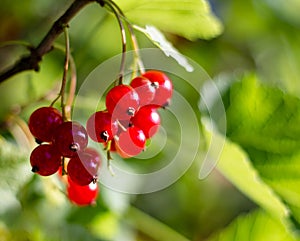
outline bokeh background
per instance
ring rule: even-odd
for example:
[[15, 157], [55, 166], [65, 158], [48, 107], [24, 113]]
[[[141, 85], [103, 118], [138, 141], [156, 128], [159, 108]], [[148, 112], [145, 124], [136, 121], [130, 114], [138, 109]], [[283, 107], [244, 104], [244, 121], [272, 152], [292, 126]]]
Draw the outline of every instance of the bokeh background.
[[[60, 85], [64, 56], [60, 51], [53, 51], [44, 57], [39, 73], [29, 72], [20, 74], [0, 84], [0, 240], [30, 240], [34, 241], [77, 240], [129, 240], [150, 241], [205, 240], [215, 233], [229, 225], [236, 217], [256, 209], [257, 205], [243, 194], [216, 169], [204, 180], [199, 180], [198, 176], [204, 150], [200, 148], [196, 160], [186, 173], [176, 182], [163, 190], [153, 193], [137, 195], [118, 193], [100, 184], [100, 194], [95, 207], [77, 207], [69, 202], [65, 196], [63, 187], [56, 178], [42, 178], [30, 173], [29, 156], [34, 143], [24, 130], [30, 113], [39, 106], [48, 105], [56, 95]], [[214, 13], [222, 22], [224, 29], [220, 35], [210, 39], [197, 39], [192, 41], [168, 31], [164, 31], [166, 37], [179, 51], [199, 64], [213, 80], [225, 82], [236, 78], [244, 73], [255, 72], [265, 82], [297, 97], [300, 93], [299, 75], [300, 71], [300, 19], [299, 14], [300, 2], [296, 0], [282, 1], [259, 0], [231, 1], [210, 0], [210, 4]], [[92, 70], [102, 62], [120, 53], [120, 34], [115, 19], [103, 9], [93, 3], [80, 12], [72, 21], [69, 28], [72, 54], [76, 64], [78, 83], [78, 88]], [[48, 0], [9, 1], [2, 0], [0, 11], [0, 44], [9, 41], [27, 42], [35, 46], [39, 43], [52, 24], [63, 12], [72, 1], [64, 0], [55, 2]], [[23, 45], [10, 45], [0, 47], [0, 71], [12, 64], [21, 56], [28, 52]], [[181, 86], [181, 82], [174, 77], [175, 88], [179, 89], [199, 114], [198, 106], [199, 94], [189, 86]], [[82, 98], [80, 108], [84, 111], [92, 111], [97, 100], [91, 94], [91, 98]], [[137, 32], [138, 40], [141, 48], [157, 47], [142, 34]], [[146, 171], [152, 164], [148, 161], [139, 165], [136, 160], [129, 160], [127, 164]], [[63, 45], [63, 37], [59, 37], [55, 43]]]

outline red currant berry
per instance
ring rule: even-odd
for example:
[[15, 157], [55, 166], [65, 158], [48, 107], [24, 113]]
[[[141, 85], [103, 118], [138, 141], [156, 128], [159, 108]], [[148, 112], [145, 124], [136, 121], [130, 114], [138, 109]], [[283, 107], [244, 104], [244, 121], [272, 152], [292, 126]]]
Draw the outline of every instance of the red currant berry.
[[36, 147], [32, 152], [30, 156], [30, 162], [32, 167], [32, 171], [42, 176], [48, 176], [53, 174], [57, 172], [61, 164], [61, 157], [54, 146], [50, 144], [44, 144]]
[[151, 137], [155, 134], [156, 134], [159, 128], [160, 124], [160, 116], [156, 109], [151, 107], [152, 106], [145, 106], [141, 108], [140, 108], [138, 112], [136, 114], [131, 120], [132, 124], [135, 126], [139, 127], [144, 133], [147, 139]]
[[103, 143], [113, 139], [113, 135], [117, 134], [118, 129], [118, 125], [116, 121], [112, 121], [111, 114], [105, 111], [98, 111], [91, 115], [87, 122], [86, 126], [89, 137], [93, 140], [97, 142], [101, 142]]
[[97, 179], [97, 173], [99, 168], [100, 162], [98, 158], [98, 163], [94, 156], [88, 153], [83, 152], [79, 152], [77, 156], [71, 158], [68, 163], [67, 170], [69, 176], [72, 180], [74, 182], [82, 186], [90, 184], [91, 182], [95, 182]]
[[155, 91], [156, 89], [154, 84], [148, 79], [144, 77], [140, 76], [133, 79], [130, 84], [135, 90], [138, 93], [140, 101], [140, 105], [141, 107], [149, 104], [153, 99], [155, 95]]
[[137, 127], [133, 126], [130, 126], [126, 131], [122, 132], [116, 140], [115, 145], [116, 143], [116, 149], [118, 153], [121, 157], [126, 158], [132, 157], [137, 155], [144, 150], [145, 146], [146, 139], [145, 135], [142, 130]]
[[106, 106], [109, 113], [111, 113], [113, 120], [118, 119], [124, 120], [128, 119], [133, 116], [138, 109], [139, 107], [139, 97], [137, 93], [131, 86], [127, 85], [119, 85], [114, 87], [107, 93], [106, 100]]
[[162, 107], [167, 106], [172, 96], [173, 90], [173, 86], [171, 81], [167, 75], [162, 72], [153, 70], [152, 71], [148, 71], [142, 75], [147, 78], [156, 86], [156, 90], [154, 98], [152, 101], [152, 105], [156, 107]]
[[[84, 153], [91, 155], [92, 158], [90, 162], [87, 163], [83, 162], [84, 165], [89, 172], [97, 174], [98, 171], [100, 167], [102, 162], [101, 157], [99, 153], [96, 149], [89, 147], [87, 147], [84, 151]], [[80, 157], [80, 154], [79, 155]]]
[[85, 149], [88, 143], [88, 136], [86, 131], [84, 127], [79, 123], [71, 121], [68, 121], [63, 123], [59, 126], [57, 128], [55, 132], [54, 131], [53, 139], [56, 146], [61, 155], [65, 157], [71, 157], [76, 156], [76, 153]]
[[94, 204], [98, 195], [98, 187], [97, 183], [93, 183], [93, 182], [88, 185], [83, 186], [79, 185], [74, 182], [68, 177], [67, 194], [68, 197], [71, 202], [79, 206], [85, 206]]
[[32, 134], [37, 140], [39, 142], [49, 142], [52, 140], [52, 136], [53, 132], [63, 121], [61, 113], [56, 109], [52, 107], [41, 107], [33, 112], [30, 117], [29, 120], [28, 125], [30, 130]]

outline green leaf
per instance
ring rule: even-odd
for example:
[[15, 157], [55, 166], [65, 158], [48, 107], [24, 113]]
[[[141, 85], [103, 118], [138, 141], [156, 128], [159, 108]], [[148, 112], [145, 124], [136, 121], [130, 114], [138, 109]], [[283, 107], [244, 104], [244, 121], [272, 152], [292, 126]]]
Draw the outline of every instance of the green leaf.
[[239, 82], [233, 84], [229, 91], [229, 104], [227, 108], [227, 136], [233, 141], [241, 146], [248, 154], [254, 166], [258, 171], [265, 182], [271, 186], [292, 211], [292, 219], [300, 223], [300, 135], [300, 99], [289, 95], [276, 88], [271, 88], [260, 83], [254, 75], [248, 75]]
[[284, 225], [264, 212], [260, 210], [239, 217], [230, 224], [227, 228], [223, 230], [218, 234], [208, 240], [209, 241], [271, 241], [295, 241], [296, 239], [286, 230]]
[[14, 206], [18, 205], [18, 200], [16, 198], [16, 193], [22, 186], [31, 176], [29, 160], [28, 153], [23, 149], [19, 148], [6, 140], [0, 135], [0, 196], [2, 197], [0, 200], [0, 214], [10, 207], [14, 207]]
[[[0, 119], [1, 121], [6, 118], [8, 113], [14, 108], [21, 106], [27, 106], [41, 98], [47, 95], [54, 89], [59, 86], [59, 82], [61, 78], [62, 64], [57, 59], [56, 53], [52, 53], [44, 57], [40, 66], [41, 68], [38, 73], [34, 72], [24, 72], [14, 76], [7, 81], [1, 83], [0, 88], [1, 103], [0, 114]], [[54, 94], [58, 93], [58, 88], [57, 91], [53, 91]]]
[[[203, 118], [202, 122], [204, 126], [204, 134], [206, 141], [213, 147], [210, 149], [214, 150], [213, 146], [219, 147], [224, 143], [221, 153], [214, 151], [209, 152], [209, 157], [210, 161], [218, 159], [217, 168], [225, 177], [250, 198], [262, 207], [281, 219], [285, 219], [289, 213], [287, 207], [282, 203], [280, 199], [266, 183], [261, 178], [253, 166], [246, 152], [241, 149], [237, 144], [231, 142], [223, 136], [213, 131], [207, 120]], [[212, 140], [212, 135], [214, 135], [213, 143]]]
[[162, 30], [176, 34], [192, 40], [199, 38], [208, 39], [218, 36], [222, 31], [222, 25], [212, 12], [207, 1], [203, 0], [154, 0], [150, 1], [146, 0], [133, 0], [125, 1], [117, 0], [116, 2], [123, 10], [128, 19], [134, 23], [142, 26], [149, 25], [153, 25]]
[[294, 25], [299, 26], [300, 24], [300, 19], [298, 10], [300, 7], [300, 3], [298, 0], [294, 0], [284, 1], [285, 0], [271, 1], [266, 0], [262, 1], [264, 2], [272, 8], [280, 17]]
[[191, 72], [194, 71], [193, 65], [189, 64], [189, 63], [185, 56], [183, 55], [175, 48], [173, 46], [164, 36], [158, 29], [153, 26], [148, 26], [148, 25], [144, 28], [146, 29], [142, 28], [136, 26], [136, 29], [142, 32], [158, 47], [162, 50], [167, 57], [171, 57], [175, 59], [179, 65], [180, 65], [185, 68], [187, 72]]

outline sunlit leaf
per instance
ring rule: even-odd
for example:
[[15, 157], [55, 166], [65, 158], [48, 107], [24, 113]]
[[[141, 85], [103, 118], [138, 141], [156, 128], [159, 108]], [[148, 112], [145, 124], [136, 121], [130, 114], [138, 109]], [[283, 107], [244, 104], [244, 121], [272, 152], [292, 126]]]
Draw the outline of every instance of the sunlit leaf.
[[258, 171], [263, 180], [272, 187], [275, 191], [293, 211], [292, 216], [300, 224], [300, 188], [299, 190], [300, 179], [300, 100], [293, 96], [286, 94], [278, 89], [266, 86], [259, 82], [254, 75], [245, 76], [242, 81], [236, 83], [230, 88], [229, 95], [229, 104], [227, 108], [227, 134], [230, 139], [241, 146], [248, 154], [254, 166]]
[[264, 0], [264, 2], [266, 2], [279, 16], [292, 24], [299, 26], [300, 26], [300, 15], [299, 17], [300, 2], [297, 0], [292, 0], [286, 1], [280, 0], [274, 1], [268, 0]]
[[[0, 136], [0, 171], [1, 169], [0, 176], [0, 197], [1, 195], [0, 204], [0, 215], [5, 209], [19, 204], [16, 198], [16, 194], [18, 190], [23, 184], [29, 178], [31, 174], [29, 166], [25, 165], [30, 163], [26, 163], [27, 159], [27, 153], [23, 150], [5, 140], [4, 138]], [[28, 167], [28, 171], [25, 171], [26, 167]]]
[[[253, 186], [250, 184], [241, 187], [242, 179], [245, 179], [245, 172], [234, 171], [244, 160], [251, 161], [253, 166], [256, 170], [257, 176], [272, 189], [283, 201], [291, 212], [290, 214], [291, 220], [300, 223], [300, 189], [298, 188], [300, 184], [300, 122], [300, 100], [293, 96], [291, 96], [276, 88], [267, 86], [258, 81], [256, 75], [247, 75], [240, 81], [233, 84], [223, 95], [226, 106], [227, 128], [227, 135], [240, 151], [242, 155], [236, 156], [234, 151], [228, 152], [228, 158], [232, 161], [222, 166], [222, 161], [220, 161], [220, 169], [226, 176], [231, 169], [230, 178], [234, 177], [234, 184], [241, 188], [242, 191], [253, 198], [253, 194], [249, 193]], [[265, 207], [264, 203], [259, 204]], [[224, 149], [226, 152], [226, 144]]]
[[191, 72], [194, 70], [193, 66], [188, 63], [188, 61], [185, 56], [180, 53], [164, 36], [158, 29], [153, 26], [148, 26], [148, 24], [145, 28], [141, 28], [136, 26], [137, 29], [142, 32], [156, 45], [163, 51], [166, 56], [174, 58], [177, 62], [180, 65], [186, 69], [186, 71]]
[[264, 212], [259, 210], [246, 215], [241, 216], [232, 222], [227, 228], [223, 230], [217, 235], [209, 239], [209, 241], [269, 241], [294, 241], [296, 240], [286, 229], [284, 225]]
[[143, 26], [148, 25], [153, 25], [162, 30], [165, 31], [180, 35], [189, 39], [193, 39], [202, 38], [207, 39], [215, 37], [222, 32], [222, 25], [212, 12], [208, 3], [206, 0], [154, 0], [150, 1], [142, 0], [134, 0], [124, 1], [116, 0], [117, 3], [124, 11], [129, 20], [136, 24]]
[[[241, 149], [237, 144], [231, 142], [227, 139], [219, 156], [219, 152], [211, 152], [209, 158], [218, 159], [217, 165], [217, 169], [240, 190], [259, 205], [278, 217], [284, 219], [288, 214], [288, 210], [277, 195], [273, 191], [261, 178], [258, 173], [253, 166], [246, 152]], [[223, 143], [225, 137], [219, 134], [214, 133], [215, 137], [213, 143], [211, 142], [212, 130], [207, 120], [203, 119], [203, 123], [205, 128], [204, 132], [206, 140], [210, 145], [214, 145], [218, 146], [219, 144], [215, 142]]]

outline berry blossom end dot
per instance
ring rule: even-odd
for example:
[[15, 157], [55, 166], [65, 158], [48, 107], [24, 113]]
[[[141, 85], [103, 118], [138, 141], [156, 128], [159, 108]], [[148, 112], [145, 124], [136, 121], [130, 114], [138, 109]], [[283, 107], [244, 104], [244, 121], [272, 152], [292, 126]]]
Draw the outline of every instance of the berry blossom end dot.
[[[91, 162], [91, 158], [90, 155], [81, 154], [79, 158], [79, 156], [73, 157], [69, 160], [67, 167], [67, 171], [69, 176], [72, 181], [81, 186], [89, 185], [92, 182], [96, 182], [96, 177], [94, 172], [94, 170], [92, 174], [89, 169], [88, 171], [85, 166], [90, 166], [87, 162]], [[86, 163], [84, 166], [83, 162], [86, 162]]]
[[30, 163], [32, 167], [32, 172], [36, 173], [42, 176], [49, 176], [55, 173], [59, 170], [59, 168], [61, 165], [61, 157], [59, 153], [57, 152], [56, 147], [50, 144], [43, 144], [38, 146], [31, 152], [30, 159]]
[[164, 107], [168, 101], [172, 97], [173, 91], [173, 86], [172, 82], [168, 76], [164, 73], [160, 71], [152, 70], [151, 70], [144, 73], [143, 76], [149, 79], [156, 88], [155, 95], [151, 103], [154, 107]]
[[86, 124], [86, 129], [89, 136], [93, 141], [101, 143], [104, 143], [108, 141], [113, 139], [113, 136], [117, 133], [118, 129], [118, 124], [116, 120], [113, 121], [110, 113], [106, 111], [98, 111], [91, 115], [88, 120]]
[[85, 128], [79, 123], [74, 121], [67, 121], [58, 126], [54, 133], [53, 138], [54, 143], [60, 153], [63, 157], [68, 157], [68, 158], [76, 156], [78, 151], [82, 151], [83, 150], [87, 147], [88, 141], [88, 135]]
[[132, 86], [138, 94], [139, 96], [140, 102], [140, 107], [150, 104], [153, 99], [155, 95], [156, 88], [155, 87], [151, 81], [145, 77], [141, 76], [138, 76], [131, 81], [130, 86]]

